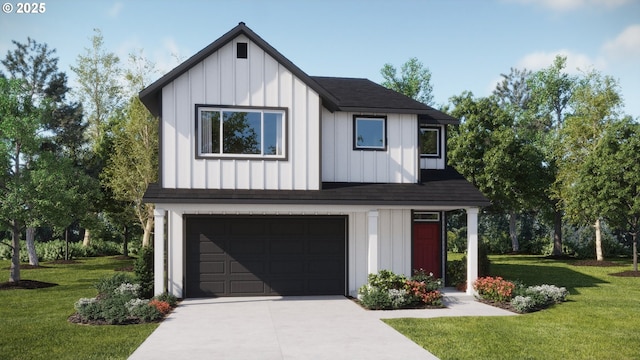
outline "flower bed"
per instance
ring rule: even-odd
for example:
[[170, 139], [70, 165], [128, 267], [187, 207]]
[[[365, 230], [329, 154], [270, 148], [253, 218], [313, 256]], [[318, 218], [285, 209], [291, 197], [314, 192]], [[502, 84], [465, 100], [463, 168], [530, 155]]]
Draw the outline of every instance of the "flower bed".
[[104, 324], [117, 325], [133, 324], [158, 321], [165, 317], [177, 304], [177, 300], [173, 295], [165, 294], [149, 299], [140, 298], [140, 285], [132, 282], [125, 274], [118, 274], [109, 278], [104, 278], [95, 285], [98, 290], [98, 295], [93, 298], [81, 298], [74, 305], [76, 312], [69, 318], [70, 322], [76, 323], [100, 325]]
[[505, 280], [500, 277], [480, 277], [474, 283], [474, 288], [480, 301], [518, 313], [527, 313], [544, 309], [552, 305], [566, 301], [568, 294], [567, 288], [545, 284], [537, 286], [527, 286], [523, 284]]
[[422, 308], [435, 307], [439, 308], [443, 307], [441, 290], [442, 285], [442, 281], [433, 277], [433, 274], [427, 274], [421, 269], [414, 272], [414, 274], [409, 280], [403, 275], [398, 275], [388, 270], [382, 270], [377, 274], [369, 274], [368, 283], [360, 288], [358, 292], [358, 299], [361, 305], [366, 308], [372, 310], [383, 310], [409, 308]]

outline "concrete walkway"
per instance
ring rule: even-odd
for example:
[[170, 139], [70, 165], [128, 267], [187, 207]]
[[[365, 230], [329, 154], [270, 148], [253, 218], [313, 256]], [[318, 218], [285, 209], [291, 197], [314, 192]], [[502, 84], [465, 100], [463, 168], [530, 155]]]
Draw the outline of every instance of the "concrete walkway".
[[384, 323], [380, 318], [412, 317], [423, 318], [443, 316], [453, 316], [514, 315], [509, 312], [476, 302], [470, 297], [461, 293], [446, 296], [445, 302], [449, 308], [444, 309], [379, 311], [368, 311], [343, 296], [218, 298], [184, 300], [160, 325], [131, 356], [130, 360], [149, 359], [228, 359], [232, 360], [251, 359], [271, 360], [330, 359], [433, 359], [437, 358]]

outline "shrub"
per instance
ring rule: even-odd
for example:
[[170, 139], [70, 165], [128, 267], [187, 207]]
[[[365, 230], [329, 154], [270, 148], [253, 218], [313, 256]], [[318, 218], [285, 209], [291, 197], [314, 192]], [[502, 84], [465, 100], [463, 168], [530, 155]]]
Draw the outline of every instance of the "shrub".
[[438, 279], [433, 276], [433, 273], [428, 273], [428, 275], [424, 269], [417, 269], [419, 270], [414, 270], [414, 274], [411, 278], [411, 280], [425, 283], [427, 291], [431, 291], [438, 290], [442, 288], [442, 279]]
[[363, 286], [359, 289], [359, 299], [364, 307], [368, 309], [375, 310], [392, 309], [392, 300], [388, 289], [384, 289], [367, 284]]
[[376, 274], [369, 274], [368, 279], [368, 283], [370, 286], [379, 288], [387, 290], [390, 289], [399, 289], [403, 288], [406, 280], [406, 277], [402, 275], [398, 275], [389, 270], [381, 270]]
[[466, 283], [466, 262], [461, 260], [453, 260], [447, 262], [446, 272], [447, 276], [446, 277], [447, 285], [456, 287], [462, 284]]
[[442, 295], [439, 290], [435, 289], [430, 289], [426, 282], [413, 280], [407, 280], [406, 285], [408, 292], [412, 297], [411, 304], [420, 303], [427, 305], [434, 306], [442, 306]]
[[142, 248], [134, 265], [134, 271], [137, 282], [141, 285], [140, 294], [143, 298], [151, 298], [153, 295], [154, 278], [153, 267], [153, 248], [149, 246]]
[[177, 305], [177, 301], [178, 299], [173, 295], [167, 292], [165, 292], [161, 294], [154, 297], [153, 299], [160, 301], [162, 301], [168, 303], [172, 308], [176, 306]]
[[505, 302], [510, 300], [514, 296], [515, 285], [513, 282], [507, 281], [499, 277], [494, 278], [492, 277], [480, 277], [474, 283], [474, 288], [478, 293], [479, 296], [484, 299], [499, 302]]
[[538, 286], [532, 286], [527, 289], [528, 292], [540, 294], [544, 299], [546, 303], [551, 304], [558, 303], [566, 301], [566, 298], [569, 292], [563, 287], [558, 287], [554, 285], [543, 284]]
[[518, 295], [513, 298], [510, 303], [515, 310], [520, 313], [524, 313], [531, 312], [536, 306], [536, 304], [532, 297], [528, 296], [524, 296]]
[[101, 297], [109, 297], [115, 293], [116, 289], [124, 283], [133, 283], [132, 279], [125, 273], [119, 272], [111, 276], [102, 278], [94, 285]]
[[144, 305], [136, 307], [132, 310], [131, 315], [145, 322], [156, 321], [162, 318], [163, 314], [156, 307], [149, 304]]
[[164, 315], [168, 314], [171, 309], [171, 308], [170, 304], [164, 301], [157, 300], [155, 299], [151, 299], [153, 300], [149, 301], [149, 305], [155, 307], [158, 311]]

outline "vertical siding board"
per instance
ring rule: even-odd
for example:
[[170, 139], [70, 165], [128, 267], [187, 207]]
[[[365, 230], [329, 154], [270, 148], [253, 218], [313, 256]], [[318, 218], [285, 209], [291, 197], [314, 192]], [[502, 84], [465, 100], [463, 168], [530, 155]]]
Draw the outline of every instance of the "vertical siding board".
[[276, 60], [266, 54], [264, 56], [264, 88], [265, 106], [280, 106], [279, 99], [279, 65]]
[[252, 42], [250, 42], [248, 48], [248, 59], [250, 66], [249, 70], [250, 96], [250, 106], [265, 106], [265, 76], [264, 72], [265, 64], [265, 54], [263, 50]]
[[380, 270], [384, 269], [393, 271], [392, 254], [392, 244], [391, 223], [391, 216], [392, 210], [379, 210], [378, 237], [379, 245], [378, 258]]
[[306, 88], [308, 102], [307, 113], [308, 124], [307, 139], [308, 162], [307, 160], [307, 184], [306, 188], [312, 190], [320, 190], [320, 178], [321, 156], [320, 152], [321, 148], [320, 139], [320, 99], [317, 93], [307, 87]]
[[336, 156], [336, 148], [335, 144], [337, 131], [336, 131], [334, 115], [324, 108], [322, 110], [322, 154], [321, 158], [322, 174], [322, 181], [332, 182], [335, 181], [335, 165], [337, 161]]
[[355, 254], [356, 258], [355, 263], [355, 289], [357, 290], [361, 286], [367, 283], [368, 272], [367, 271], [367, 255], [368, 251], [367, 236], [367, 212], [359, 212], [354, 215], [356, 219], [354, 226], [355, 236]]
[[277, 162], [278, 166], [278, 189], [293, 189], [292, 169], [292, 165], [298, 155], [296, 149], [297, 142], [295, 138], [295, 132], [297, 128], [296, 119], [293, 107], [293, 75], [284, 67], [279, 65], [278, 73], [279, 73], [279, 106], [284, 107], [289, 109], [288, 114], [289, 115], [287, 133], [288, 149], [287, 147], [288, 157], [288, 162]]
[[229, 43], [218, 50], [218, 56], [220, 67], [220, 104], [236, 105], [235, 100], [234, 67], [233, 50], [232, 52], [233, 43]]
[[[205, 100], [206, 91], [205, 86], [205, 79], [204, 62], [194, 66], [193, 68], [189, 70], [190, 90], [191, 99], [190, 104], [202, 104]], [[196, 150], [193, 142], [190, 146], [191, 150], [189, 161], [192, 165], [191, 167], [192, 171], [191, 175], [193, 188], [206, 188], [206, 161], [202, 159], [195, 159], [195, 154]], [[195, 131], [195, 127], [196, 115], [193, 107], [190, 112], [190, 124], [192, 137], [193, 141], [192, 142], [197, 140], [197, 135]]]
[[392, 235], [392, 253], [393, 271], [396, 273], [411, 276], [411, 273], [406, 273], [404, 253], [405, 243], [407, 235], [405, 231], [404, 218], [404, 214], [405, 210], [393, 210], [393, 214], [390, 231]]
[[176, 138], [175, 117], [176, 115], [174, 93], [174, 85], [172, 83], [162, 88], [162, 97], [163, 115], [161, 119], [162, 123], [162, 144], [161, 149], [163, 153], [161, 159], [163, 160], [162, 169], [162, 185], [167, 188], [175, 188], [176, 186]]
[[308, 112], [308, 101], [306, 87], [299, 79], [294, 77], [293, 81], [292, 100], [293, 105], [294, 129], [293, 133], [294, 157], [292, 162], [293, 182], [293, 188], [299, 190], [306, 190], [307, 186], [307, 168], [309, 164], [308, 140], [309, 120], [307, 117]]
[[177, 137], [176, 146], [177, 162], [176, 171], [177, 179], [176, 183], [178, 188], [188, 188], [192, 187], [191, 174], [192, 157], [194, 146], [191, 139], [193, 139], [191, 122], [193, 110], [191, 105], [190, 94], [189, 74], [185, 73], [174, 81], [175, 86], [176, 112], [176, 123]]

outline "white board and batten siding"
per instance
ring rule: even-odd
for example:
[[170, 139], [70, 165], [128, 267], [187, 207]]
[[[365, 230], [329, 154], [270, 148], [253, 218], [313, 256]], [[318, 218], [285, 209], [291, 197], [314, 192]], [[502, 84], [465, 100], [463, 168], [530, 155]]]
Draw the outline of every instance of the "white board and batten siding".
[[[320, 100], [318, 94], [250, 40], [242, 35], [227, 44], [166, 86], [162, 89], [162, 186], [166, 188], [227, 189], [316, 190], [320, 188], [320, 147], [318, 134], [320, 130]], [[287, 160], [202, 158], [196, 158], [196, 104], [213, 105], [287, 108], [286, 130]], [[248, 43], [248, 59], [236, 58], [236, 45], [239, 41]]]
[[[323, 108], [322, 113], [322, 181], [329, 182], [384, 183], [415, 183], [418, 179], [418, 133], [417, 116], [409, 114], [367, 114], [344, 112], [331, 112]], [[386, 151], [354, 150], [353, 145], [353, 115], [382, 115], [387, 116], [387, 147]]]

